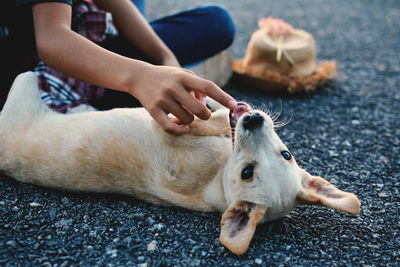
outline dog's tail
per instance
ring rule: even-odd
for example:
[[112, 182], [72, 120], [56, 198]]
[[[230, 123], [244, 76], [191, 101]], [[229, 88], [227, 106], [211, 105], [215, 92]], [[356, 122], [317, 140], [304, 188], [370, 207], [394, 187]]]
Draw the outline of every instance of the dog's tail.
[[51, 110], [42, 102], [39, 91], [38, 84], [38, 78], [34, 73], [29, 71], [18, 75], [12, 85], [6, 101], [0, 115], [0, 130], [12, 130], [17, 125], [26, 125], [32, 123], [36, 118]]

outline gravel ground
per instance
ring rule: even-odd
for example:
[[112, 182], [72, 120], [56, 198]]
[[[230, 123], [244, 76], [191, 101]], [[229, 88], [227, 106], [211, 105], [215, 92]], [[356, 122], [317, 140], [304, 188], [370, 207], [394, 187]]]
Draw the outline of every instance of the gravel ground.
[[[291, 122], [279, 131], [279, 135], [297, 157], [298, 164], [314, 174], [323, 176], [343, 190], [354, 192], [360, 198], [362, 211], [357, 217], [322, 207], [299, 207], [283, 219], [259, 226], [247, 253], [240, 257], [232, 254], [219, 243], [219, 226], [220, 214], [194, 212], [177, 208], [165, 208], [144, 203], [131, 198], [113, 195], [73, 194], [20, 183], [3, 176], [0, 181], [0, 265], [13, 266], [68, 266], [72, 265], [145, 266], [179, 266], [308, 265], [339, 266], [346, 265], [398, 266], [400, 255], [399, 215], [400, 211], [400, 159], [399, 155], [400, 135], [400, 30], [400, 1], [382, 1], [320, 1], [314, 0], [288, 1], [207, 1], [221, 5], [230, 11], [237, 25], [236, 39], [229, 51], [237, 58], [243, 57], [250, 34], [255, 30], [259, 18], [271, 15], [282, 18], [297, 27], [311, 32], [316, 38], [319, 59], [337, 59], [341, 73], [338, 79], [327, 84], [314, 93], [289, 97], [262, 93], [232, 80], [226, 89], [235, 97], [262, 108], [282, 109], [281, 119], [291, 118]], [[179, 0], [161, 1], [148, 1], [149, 18], [155, 18], [173, 12], [193, 7], [204, 2]]]

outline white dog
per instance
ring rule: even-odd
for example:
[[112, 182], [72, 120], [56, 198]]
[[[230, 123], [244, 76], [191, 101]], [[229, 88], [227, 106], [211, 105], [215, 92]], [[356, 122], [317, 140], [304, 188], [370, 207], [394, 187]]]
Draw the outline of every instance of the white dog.
[[[0, 116], [0, 170], [20, 181], [45, 186], [76, 191], [109, 192], [131, 195], [148, 202], [170, 206], [177, 206], [200, 211], [222, 211], [220, 242], [235, 254], [242, 254], [247, 250], [257, 224], [283, 216], [300, 204], [320, 204], [353, 214], [359, 213], [360, 203], [354, 194], [341, 191], [322, 178], [313, 176], [298, 166], [294, 158], [274, 131], [274, 124], [270, 117], [262, 111], [250, 109], [248, 105], [242, 103], [230, 116], [228, 110], [211, 101], [214, 111], [209, 121], [194, 120], [189, 134], [178, 137], [165, 133], [143, 108], [129, 109], [117, 109], [103, 112], [97, 111], [64, 115], [53, 112], [42, 103], [39, 94], [36, 76], [31, 71], [19, 75], [15, 80]], [[235, 128], [235, 135], [231, 136], [230, 122]]]

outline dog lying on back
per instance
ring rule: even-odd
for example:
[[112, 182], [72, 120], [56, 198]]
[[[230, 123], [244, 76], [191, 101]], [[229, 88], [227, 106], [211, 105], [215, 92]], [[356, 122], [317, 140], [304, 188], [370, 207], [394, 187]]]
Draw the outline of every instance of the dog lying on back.
[[[53, 112], [42, 103], [39, 94], [36, 77], [31, 71], [19, 75], [15, 80], [0, 116], [0, 169], [6, 174], [22, 182], [73, 191], [121, 193], [134, 196], [145, 201], [166, 206], [176, 206], [199, 211], [222, 211], [220, 242], [235, 254], [242, 254], [247, 250], [257, 224], [284, 216], [300, 204], [320, 204], [352, 214], [359, 214], [360, 203], [354, 194], [341, 191], [322, 178], [311, 175], [298, 166], [294, 158], [274, 131], [274, 123], [268, 115], [259, 110], [252, 110], [246, 103], [239, 103], [237, 109], [229, 114], [229, 110], [209, 100], [213, 112], [211, 118], [206, 121], [195, 119], [191, 125], [191, 133], [178, 137], [165, 133], [143, 108], [88, 112], [65, 115]], [[231, 125], [235, 131], [231, 135]]]

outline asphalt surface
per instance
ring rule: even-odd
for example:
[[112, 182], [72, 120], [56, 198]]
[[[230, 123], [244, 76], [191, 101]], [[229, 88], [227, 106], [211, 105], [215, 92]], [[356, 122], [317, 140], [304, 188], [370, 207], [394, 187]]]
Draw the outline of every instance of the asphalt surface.
[[[281, 119], [291, 118], [290, 123], [279, 130], [279, 135], [296, 157], [299, 164], [313, 174], [322, 176], [343, 190], [354, 192], [361, 200], [361, 212], [357, 217], [322, 207], [299, 207], [283, 219], [258, 226], [246, 255], [234, 256], [219, 243], [219, 213], [200, 213], [177, 208], [166, 208], [141, 202], [132, 198], [114, 195], [74, 194], [20, 183], [2, 175], [0, 182], [0, 266], [164, 266], [243, 266], [247, 265], [326, 266], [400, 266], [400, 181], [400, 121], [400, 1], [350, 1], [346, 0], [334, 1], [303, 0], [299, 1], [207, 1], [222, 5], [233, 15], [237, 28], [236, 39], [229, 51], [237, 58], [243, 57], [250, 34], [256, 29], [257, 19], [271, 15], [282, 18], [298, 28], [302, 28], [312, 33], [317, 43], [319, 60], [336, 59], [339, 65], [339, 78], [326, 84], [316, 92], [297, 96], [272, 95], [260, 92], [236, 81], [231, 81], [226, 90], [238, 99], [246, 101], [257, 107], [269, 108], [277, 112], [282, 109]], [[153, 1], [148, 1], [149, 19], [205, 3], [202, 1]]]

